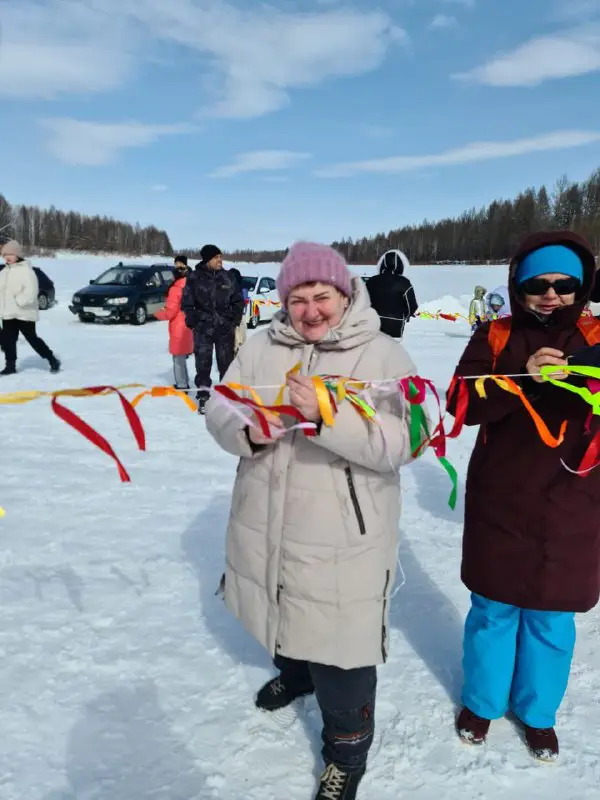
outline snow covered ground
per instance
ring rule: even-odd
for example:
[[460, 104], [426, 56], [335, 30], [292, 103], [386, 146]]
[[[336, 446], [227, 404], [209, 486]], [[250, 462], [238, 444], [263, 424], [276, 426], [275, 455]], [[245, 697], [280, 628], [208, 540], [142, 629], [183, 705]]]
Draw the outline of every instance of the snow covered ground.
[[[144, 399], [139, 409], [148, 437], [148, 452], [138, 453], [116, 397], [65, 400], [110, 441], [132, 475], [132, 484], [120, 484], [114, 463], [53, 415], [48, 400], [0, 408], [0, 503], [7, 511], [0, 523], [0, 632], [1, 694], [0, 797], [4, 800], [310, 800], [319, 763], [319, 718], [311, 698], [295, 717], [272, 720], [254, 710], [253, 693], [271, 673], [269, 659], [228, 614], [215, 592], [222, 571], [225, 530], [236, 460], [220, 451], [205, 432], [203, 421], [176, 398]], [[571, 684], [558, 721], [563, 755], [558, 765], [543, 769], [531, 759], [510, 721], [496, 722], [485, 749], [471, 749], [459, 744], [452, 725], [461, 682], [461, 637], [469, 596], [459, 580], [462, 498], [455, 513], [448, 508], [449, 481], [430, 454], [404, 472], [401, 562], [407, 579], [392, 602], [392, 654], [380, 675], [376, 742], [361, 796], [365, 800], [513, 800], [584, 800], [598, 797], [600, 778], [600, 628], [597, 610], [579, 619], [579, 638]], [[168, 384], [171, 378], [165, 323], [112, 327], [82, 326], [66, 309], [71, 294], [115, 259], [62, 258], [37, 261], [56, 281], [59, 305], [41, 316], [40, 332], [64, 360], [64, 372], [54, 377], [24, 343], [20, 349], [20, 374], [2, 380], [1, 390], [65, 388], [103, 383]], [[422, 372], [443, 391], [469, 335], [466, 323], [417, 320], [408, 325], [406, 344]], [[491, 288], [503, 282], [504, 268], [426, 267], [411, 270], [419, 300], [433, 310], [465, 308], [476, 282]], [[450, 457], [460, 472], [461, 489], [475, 432], [467, 431], [450, 447]]]

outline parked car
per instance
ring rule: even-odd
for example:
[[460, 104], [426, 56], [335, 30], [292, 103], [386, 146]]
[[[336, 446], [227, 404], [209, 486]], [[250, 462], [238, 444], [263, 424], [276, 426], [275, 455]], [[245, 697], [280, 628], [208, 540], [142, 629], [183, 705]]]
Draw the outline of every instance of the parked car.
[[174, 272], [170, 264], [156, 264], [146, 265], [120, 263], [103, 273], [74, 295], [68, 309], [83, 322], [130, 322], [135, 325], [144, 325], [153, 314], [164, 306], [168, 289], [174, 278]]
[[[39, 307], [40, 310], [46, 310], [52, 307], [56, 303], [55, 286], [53, 282], [41, 268], [33, 266], [32, 267], [38, 279], [39, 289], [38, 297]], [[0, 271], [4, 268], [5, 264], [0, 264]]]
[[242, 276], [243, 287], [247, 292], [248, 296], [245, 302], [245, 318], [249, 328], [255, 328], [262, 322], [270, 321], [275, 314], [280, 310], [281, 306], [274, 279], [270, 277], [248, 276]]
[[33, 269], [37, 276], [39, 285], [38, 301], [40, 310], [46, 310], [52, 307], [56, 302], [55, 286], [53, 282], [41, 268], [33, 266]]

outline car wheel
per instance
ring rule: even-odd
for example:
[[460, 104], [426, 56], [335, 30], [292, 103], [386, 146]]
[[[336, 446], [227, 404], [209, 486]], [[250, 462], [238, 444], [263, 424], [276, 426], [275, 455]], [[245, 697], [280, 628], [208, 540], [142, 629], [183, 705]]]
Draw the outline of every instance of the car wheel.
[[47, 310], [49, 306], [49, 301], [47, 296], [45, 293], [41, 292], [38, 296], [38, 302], [39, 310]]
[[80, 322], [87, 324], [90, 320], [83, 315], [83, 314], [79, 314], [78, 317]]
[[249, 321], [248, 326], [249, 328], [253, 329], [257, 328], [260, 323], [260, 313], [258, 308], [255, 309]]
[[148, 316], [146, 306], [141, 304], [136, 306], [133, 317], [132, 322], [134, 325], [139, 326], [143, 325], [147, 322]]

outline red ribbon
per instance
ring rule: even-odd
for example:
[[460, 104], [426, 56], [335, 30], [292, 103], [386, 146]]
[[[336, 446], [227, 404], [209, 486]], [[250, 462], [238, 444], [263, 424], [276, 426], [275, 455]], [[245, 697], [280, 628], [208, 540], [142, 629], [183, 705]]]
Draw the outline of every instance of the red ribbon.
[[[122, 482], [130, 482], [130, 477], [114, 450], [108, 441], [80, 417], [68, 408], [60, 403], [56, 394], [52, 399], [51, 405], [54, 414], [73, 428], [115, 461]], [[139, 449], [145, 452], [146, 446], [145, 433], [139, 416], [127, 398], [115, 387], [105, 386], [86, 387], [84, 392], [95, 395], [110, 392], [118, 395]]]

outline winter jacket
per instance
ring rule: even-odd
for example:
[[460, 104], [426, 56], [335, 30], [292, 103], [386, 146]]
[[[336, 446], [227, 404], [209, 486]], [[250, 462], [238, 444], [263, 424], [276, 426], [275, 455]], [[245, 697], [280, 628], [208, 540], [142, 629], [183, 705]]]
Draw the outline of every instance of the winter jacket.
[[403, 334], [405, 323], [416, 314], [418, 307], [416, 296], [411, 282], [403, 273], [409, 259], [400, 251], [388, 251], [379, 259], [378, 266], [380, 273], [370, 278], [366, 283], [372, 306], [380, 317], [380, 328], [382, 332], [399, 339]]
[[[510, 304], [509, 291], [507, 286], [499, 286], [487, 295], [486, 302], [486, 320], [498, 319], [511, 315], [511, 308]], [[504, 305], [500, 308], [499, 312], [495, 312], [491, 307], [491, 301], [497, 297], [501, 298], [504, 302]]]
[[37, 277], [29, 262], [23, 259], [11, 265], [6, 264], [0, 272], [0, 318], [36, 322], [39, 318], [39, 306], [38, 301], [39, 285]]
[[[518, 397], [486, 382], [487, 400], [478, 397], [473, 381], [467, 381], [469, 400], [466, 424], [481, 426], [467, 472], [462, 569], [462, 580], [471, 591], [497, 601], [528, 609], [585, 612], [597, 603], [600, 591], [600, 468], [583, 477], [570, 473], [565, 466], [575, 471], [600, 424], [597, 417], [590, 418], [591, 408], [580, 397], [564, 389], [523, 378], [518, 380], [534, 407], [556, 436], [564, 419], [568, 421], [564, 443], [554, 450], [542, 442], [532, 419]], [[576, 324], [591, 291], [595, 258], [584, 240], [572, 233], [554, 232], [530, 236], [511, 263], [509, 284], [513, 312], [510, 337], [494, 368], [488, 339], [489, 323], [480, 327], [470, 341], [457, 367], [456, 375], [523, 374], [528, 358], [543, 346], [555, 348], [570, 356], [587, 345]], [[511, 281], [519, 261], [528, 253], [546, 244], [563, 244], [574, 249], [584, 261], [585, 279], [582, 294], [574, 306], [555, 312], [545, 323], [521, 306]], [[449, 411], [456, 413], [457, 389], [449, 396]]]
[[181, 301], [186, 282], [186, 277], [176, 278], [170, 287], [167, 295], [165, 308], [155, 314], [156, 319], [169, 321], [169, 353], [174, 356], [187, 356], [193, 352], [193, 334], [185, 322], [185, 316], [181, 308]]
[[474, 296], [470, 303], [469, 310], [469, 322], [472, 326], [484, 320], [486, 312], [486, 306], [484, 298], [486, 291], [485, 287], [477, 286], [474, 291]]
[[[395, 578], [401, 494], [397, 468], [411, 460], [407, 414], [399, 394], [395, 391], [374, 401], [380, 410], [385, 439], [376, 423], [365, 421], [347, 401], [341, 401], [333, 427], [321, 426], [320, 434], [312, 439], [297, 431], [259, 450], [251, 448], [242, 420], [212, 396], [207, 405], [207, 429], [223, 449], [240, 458], [227, 534], [225, 597], [227, 606], [271, 655], [277, 654], [347, 669], [385, 662], [388, 645], [388, 600]], [[256, 334], [245, 343], [225, 376], [223, 381], [259, 386], [280, 384], [289, 370], [301, 361], [303, 374], [334, 374], [374, 380], [415, 375], [415, 366], [400, 343], [379, 332], [379, 321], [369, 302], [362, 280], [353, 279], [353, 300], [339, 327], [317, 345], [307, 344], [291, 326], [284, 311], [278, 312], [267, 331]], [[265, 403], [273, 403], [278, 390], [259, 390]]]
[[244, 304], [241, 284], [231, 272], [225, 269], [215, 270], [209, 268], [201, 261], [188, 277], [182, 298], [182, 308], [187, 326], [192, 329], [196, 329], [207, 335], [230, 334], [241, 322], [244, 310]]

